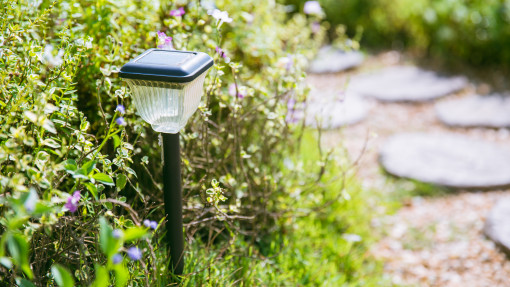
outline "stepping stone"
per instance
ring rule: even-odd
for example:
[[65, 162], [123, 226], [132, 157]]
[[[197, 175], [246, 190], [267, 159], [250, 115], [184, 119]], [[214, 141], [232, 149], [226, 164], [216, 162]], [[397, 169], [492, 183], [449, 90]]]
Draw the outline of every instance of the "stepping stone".
[[451, 134], [408, 133], [390, 137], [384, 144], [379, 153], [379, 161], [386, 171], [395, 176], [418, 180], [419, 181], [447, 187], [463, 189], [492, 189], [510, 186], [510, 150], [491, 143]]
[[467, 82], [466, 78], [462, 77], [442, 77], [433, 72], [425, 71], [415, 67], [407, 66], [397, 66], [384, 69], [371, 74], [360, 76], [352, 80], [349, 90], [366, 97], [372, 97], [382, 101], [394, 102], [399, 101], [415, 102], [428, 101], [453, 93], [462, 89], [466, 86]]
[[339, 92], [331, 91], [323, 91], [314, 89], [309, 93], [309, 98], [305, 123], [308, 126], [316, 128], [320, 127], [324, 129], [332, 129], [357, 123], [364, 119], [368, 115], [369, 106], [366, 101], [353, 94], [343, 95]]
[[321, 48], [315, 60], [310, 64], [309, 71], [312, 73], [335, 73], [354, 68], [362, 64], [364, 58], [362, 53], [357, 51], [346, 51], [335, 49], [330, 46], [325, 47]]
[[437, 117], [444, 123], [449, 126], [470, 127], [480, 127], [501, 128], [510, 127], [510, 97], [501, 95], [494, 94], [489, 96], [481, 96], [475, 95], [463, 98], [450, 100], [437, 103], [435, 108]]
[[503, 252], [510, 256], [510, 198], [505, 198], [498, 201], [492, 209], [489, 214], [485, 223], [484, 230], [485, 235], [491, 240], [495, 242], [497, 246], [501, 248]]

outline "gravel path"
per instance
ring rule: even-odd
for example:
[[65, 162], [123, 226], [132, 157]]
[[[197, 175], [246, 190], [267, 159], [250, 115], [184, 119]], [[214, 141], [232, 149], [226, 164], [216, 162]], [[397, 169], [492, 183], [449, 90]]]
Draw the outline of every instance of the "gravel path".
[[[395, 214], [375, 221], [374, 226], [385, 235], [372, 249], [372, 254], [385, 262], [385, 271], [395, 284], [417, 286], [510, 286], [510, 263], [494, 244], [483, 236], [482, 231], [485, 219], [494, 203], [502, 198], [510, 196], [509, 191], [471, 192], [458, 191], [439, 197], [415, 197], [407, 201]], [[328, 147], [337, 147], [342, 142], [352, 157], [356, 158], [367, 145], [358, 167], [358, 175], [366, 188], [374, 188], [389, 195], [399, 194], [404, 189], [412, 189], [412, 183], [393, 180], [383, 175], [377, 161], [377, 152], [382, 142], [390, 135], [403, 132], [446, 132], [468, 136], [510, 146], [510, 129], [456, 128], [448, 128], [437, 120], [434, 109], [434, 102], [416, 104], [394, 103], [382, 103], [374, 101], [368, 117], [358, 124], [340, 129], [328, 131], [323, 134], [323, 146]], [[325, 89], [345, 89], [345, 84], [352, 75], [387, 66], [407, 64], [398, 53], [391, 52], [368, 58], [363, 66], [355, 71], [333, 74], [311, 75], [307, 78], [311, 85]], [[479, 84], [477, 87], [471, 85], [464, 91], [446, 98], [467, 96], [470, 92], [489, 93], [487, 85]]]

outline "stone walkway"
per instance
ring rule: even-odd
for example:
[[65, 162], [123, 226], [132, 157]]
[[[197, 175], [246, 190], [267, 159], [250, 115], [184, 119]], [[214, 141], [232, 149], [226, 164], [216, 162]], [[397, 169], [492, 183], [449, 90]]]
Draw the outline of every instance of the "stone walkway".
[[[489, 240], [483, 234], [485, 220], [494, 204], [504, 198], [510, 198], [510, 192], [504, 190], [484, 191], [465, 191], [459, 190], [442, 196], [430, 197], [415, 197], [404, 202], [404, 206], [393, 215], [374, 221], [374, 229], [384, 233], [383, 239], [372, 247], [372, 255], [384, 261], [386, 274], [397, 284], [416, 286], [510, 286], [510, 265], [502, 252]], [[341, 142], [354, 160], [363, 151], [363, 155], [358, 164], [358, 175], [366, 188], [373, 188], [385, 193], [385, 196], [395, 196], [416, 188], [415, 183], [386, 176], [381, 170], [378, 159], [380, 148], [390, 136], [403, 133], [423, 133], [460, 135], [510, 148], [510, 131], [506, 128], [497, 129], [450, 127], [439, 121], [434, 104], [467, 97], [475, 93], [476, 86], [469, 84], [464, 90], [439, 100], [417, 103], [386, 102], [367, 99], [370, 109], [366, 118], [356, 124], [326, 131], [323, 135], [323, 146], [336, 148]], [[373, 57], [367, 57], [364, 64], [356, 70], [332, 74], [309, 75], [308, 82], [313, 86], [321, 89], [343, 91], [346, 83], [357, 75], [388, 67], [411, 64], [403, 60], [399, 53], [389, 52]], [[348, 91], [345, 96], [349, 97]]]

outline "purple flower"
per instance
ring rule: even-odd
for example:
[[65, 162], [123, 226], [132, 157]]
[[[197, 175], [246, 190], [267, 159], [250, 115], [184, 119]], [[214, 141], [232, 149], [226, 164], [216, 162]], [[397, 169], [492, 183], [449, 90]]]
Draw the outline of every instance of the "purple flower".
[[290, 98], [287, 103], [287, 108], [289, 111], [293, 111], [295, 106], [296, 106], [296, 100], [294, 98]]
[[140, 249], [134, 246], [132, 247], [131, 247], [127, 250], [127, 254], [131, 260], [136, 261], [141, 259], [142, 255], [142, 253]]
[[158, 225], [159, 224], [155, 221], [151, 221], [147, 219], [146, 218], [143, 222], [143, 225], [148, 228], [157, 229]]
[[165, 33], [160, 31], [158, 31], [157, 34], [159, 38], [166, 38], [167, 37]]
[[241, 89], [237, 94], [236, 90], [236, 87], [234, 83], [233, 83], [231, 84], [230, 84], [228, 89], [229, 95], [233, 96], [237, 96], [237, 98], [242, 99], [246, 96], [241, 92]]
[[75, 191], [72, 196], [71, 196], [67, 199], [67, 203], [63, 206], [73, 213], [77, 211], [78, 205], [78, 203], [81, 197], [80, 191]]
[[174, 48], [172, 42], [172, 37], [166, 35], [165, 33], [159, 31], [157, 32], [158, 38], [158, 46], [157, 46], [159, 49], [174, 50]]
[[116, 230], [113, 230], [112, 235], [115, 239], [120, 239], [118, 238], [122, 237], [123, 233], [122, 230], [118, 229], [114, 229]]
[[27, 212], [33, 212], [34, 211], [38, 200], [38, 196], [35, 190], [36, 189], [31, 188], [27, 198], [26, 199], [24, 203], [24, 206]]
[[287, 62], [285, 66], [286, 70], [289, 71], [293, 68], [294, 64], [294, 58], [292, 56], [288, 56], [287, 58]]
[[117, 105], [115, 112], [116, 111], [117, 111], [121, 114], [125, 114], [125, 107], [121, 104]]
[[301, 121], [304, 116], [303, 111], [293, 110], [292, 111], [288, 111], [290, 112], [286, 115], [285, 121], [290, 124], [294, 124], [300, 121]]
[[227, 63], [231, 62], [230, 61], [230, 59], [226, 54], [221, 48], [217, 46], [215, 49], [215, 50], [219, 55], [221, 57], [225, 59], [223, 60]]
[[235, 96], [236, 94], [236, 88], [234, 83], [233, 83], [229, 85], [228, 91], [230, 96]]
[[221, 56], [219, 57], [223, 57], [225, 54], [224, 52], [220, 47], [216, 46], [215, 51]]
[[126, 126], [127, 124], [123, 117], [120, 117], [116, 119], [116, 123], [121, 126]]
[[318, 1], [306, 1], [304, 5], [303, 12], [306, 14], [320, 16], [323, 14], [323, 11]]
[[173, 17], [182, 16], [185, 14], [185, 11], [183, 7], [181, 7], [175, 10], [171, 10], [169, 14], [171, 15], [169, 16], [175, 16]]
[[320, 23], [316, 21], [312, 23], [311, 26], [312, 33], [316, 34], [320, 31], [321, 27]]
[[121, 254], [117, 253], [118, 254], [113, 255], [112, 260], [113, 264], [120, 264], [118, 263], [122, 262], [123, 258]]
[[293, 98], [289, 98], [287, 102], [287, 109], [286, 122], [290, 124], [294, 124], [298, 122], [304, 118], [304, 113], [302, 105], [304, 103], [300, 102], [299, 103]]

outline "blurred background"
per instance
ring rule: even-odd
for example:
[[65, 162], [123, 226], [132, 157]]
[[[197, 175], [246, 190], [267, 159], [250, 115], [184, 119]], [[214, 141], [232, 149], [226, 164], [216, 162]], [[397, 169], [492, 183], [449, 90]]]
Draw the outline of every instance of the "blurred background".
[[[319, 0], [325, 19], [326, 41], [339, 51], [360, 50], [365, 58], [344, 69], [333, 68], [335, 60], [330, 50], [320, 50], [306, 81], [311, 85], [310, 101], [334, 94], [342, 104], [337, 107], [331, 101], [323, 103], [317, 114], [324, 119], [322, 141], [326, 149], [344, 147], [357, 170], [357, 177], [365, 188], [402, 204], [395, 210], [386, 207], [386, 215], [375, 218], [370, 224], [383, 235], [368, 253], [383, 261], [385, 275], [393, 284], [407, 286], [509, 286], [510, 268], [505, 254], [509, 254], [510, 201], [508, 195], [508, 184], [492, 185], [496, 173], [508, 178], [509, 119], [510, 109], [508, 104], [510, 49], [510, 1], [487, 0]], [[286, 0], [290, 10], [307, 12], [311, 1]], [[451, 87], [438, 94], [434, 91], [443, 85]], [[366, 202], [377, 210], [382, 209], [380, 203]], [[344, 63], [354, 58], [345, 56]]]
[[[340, 1], [332, 0], [319, 1], [330, 24], [328, 38], [333, 39], [339, 36], [338, 31], [345, 31], [347, 35], [355, 40], [359, 40], [362, 48], [373, 51], [390, 50], [403, 51], [419, 59], [435, 60], [436, 65], [442, 64], [449, 67], [454, 66], [459, 70], [474, 66], [477, 70], [482, 69], [496, 68], [507, 73], [510, 59], [510, 52], [508, 48], [510, 43], [510, 2], [502, 0], [344, 0]], [[287, 4], [302, 8], [306, 1], [302, 0], [286, 0]]]

